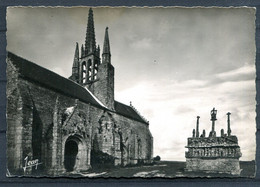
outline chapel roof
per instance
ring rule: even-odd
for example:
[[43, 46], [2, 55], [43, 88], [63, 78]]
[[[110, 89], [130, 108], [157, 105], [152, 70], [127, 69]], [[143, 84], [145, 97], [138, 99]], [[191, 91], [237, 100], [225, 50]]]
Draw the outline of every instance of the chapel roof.
[[[82, 86], [49, 70], [29, 61], [10, 52], [8, 52], [7, 57], [13, 64], [16, 68], [18, 72], [20, 77], [39, 83], [45, 86], [55, 90], [71, 97], [76, 98], [86, 103], [89, 103], [100, 108], [107, 109], [103, 106], [100, 103], [88, 90]], [[115, 101], [115, 109], [116, 113], [131, 119], [147, 124], [148, 122], [141, 117], [131, 106], [128, 106], [117, 101]]]
[[117, 101], [115, 101], [115, 109], [117, 113], [127, 117], [129, 117], [138, 121], [143, 122], [147, 124], [148, 124], [148, 122], [140, 116], [136, 110], [132, 107], [124, 104]]

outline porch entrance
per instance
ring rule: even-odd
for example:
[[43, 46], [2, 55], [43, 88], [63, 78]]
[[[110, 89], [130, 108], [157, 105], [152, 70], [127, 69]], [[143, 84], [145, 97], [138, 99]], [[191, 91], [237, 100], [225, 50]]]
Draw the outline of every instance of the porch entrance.
[[73, 171], [76, 161], [76, 159], [78, 152], [78, 145], [76, 141], [72, 140], [67, 140], [65, 144], [65, 148], [64, 163], [65, 168], [67, 172]]

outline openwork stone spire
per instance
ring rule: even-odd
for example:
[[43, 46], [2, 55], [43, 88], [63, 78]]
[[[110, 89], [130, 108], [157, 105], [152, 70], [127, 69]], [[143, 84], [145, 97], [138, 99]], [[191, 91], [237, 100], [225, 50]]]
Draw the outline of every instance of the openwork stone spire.
[[86, 35], [85, 44], [85, 53], [86, 55], [91, 53], [95, 52], [96, 48], [96, 42], [95, 38], [94, 23], [93, 15], [93, 11], [90, 7], [89, 11], [88, 20]]

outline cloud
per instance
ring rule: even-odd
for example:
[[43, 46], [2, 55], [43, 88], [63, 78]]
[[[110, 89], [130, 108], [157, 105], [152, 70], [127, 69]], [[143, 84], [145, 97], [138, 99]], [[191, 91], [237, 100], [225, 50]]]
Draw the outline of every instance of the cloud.
[[208, 84], [211, 84], [222, 83], [228, 81], [241, 81], [254, 80], [256, 76], [255, 73], [255, 65], [253, 64], [248, 64], [250, 65], [245, 65], [241, 67], [234, 69], [230, 71], [222, 72], [224, 73], [219, 73], [212, 77]]
[[[226, 112], [231, 112], [232, 133], [238, 136], [239, 143], [243, 154], [242, 160], [251, 160], [255, 158], [255, 93], [255, 12], [248, 8], [98, 8], [93, 8], [96, 38], [97, 43], [102, 47], [105, 27], [109, 27], [110, 46], [112, 53], [112, 63], [115, 68], [115, 99], [127, 104], [132, 101], [134, 106], [150, 121], [150, 129], [154, 137], [154, 155], [159, 154], [163, 159], [178, 160], [184, 160], [186, 142], [196, 124], [196, 116], [200, 116], [200, 129], [206, 129], [207, 136], [211, 127], [209, 111], [215, 106], [218, 110], [218, 120], [216, 124], [217, 135], [222, 128], [226, 129]], [[7, 10], [7, 49], [24, 58], [32, 61], [65, 77], [70, 77], [76, 42], [84, 43], [88, 13], [88, 8], [81, 7], [75, 8], [27, 8], [15, 7]]]
[[216, 75], [219, 78], [223, 79], [228, 80], [240, 77], [251, 76], [253, 75], [254, 77], [255, 71], [255, 66], [250, 64], [250, 65], [245, 66], [235, 69], [231, 71], [220, 73]]
[[142, 38], [141, 40], [135, 41], [132, 43], [130, 43], [130, 47], [134, 49], [135, 50], [141, 50], [148, 49], [152, 47], [153, 47], [151, 41], [151, 39], [149, 38]]
[[[117, 99], [127, 103], [126, 99], [131, 99], [134, 105], [150, 122], [150, 128], [154, 138], [154, 153], [159, 155], [165, 159], [173, 158], [177, 160], [184, 160], [185, 146], [187, 142], [187, 137], [192, 136], [192, 129], [195, 128], [197, 115], [201, 116], [200, 121], [200, 133], [205, 128], [207, 136], [211, 128], [210, 115], [210, 111], [215, 106], [218, 110], [218, 120], [216, 124], [216, 129], [218, 136], [222, 127], [226, 132], [226, 113], [231, 111], [231, 123], [232, 133], [238, 136], [240, 146], [243, 153], [242, 160], [250, 160], [254, 159], [255, 139], [249, 139], [244, 136], [245, 128], [247, 132], [247, 137], [255, 137], [255, 85], [254, 80], [236, 81], [218, 83], [214, 85], [205, 84], [206, 81], [196, 80], [190, 80], [188, 81], [167, 81], [162, 84], [157, 84], [153, 82], [142, 82], [123, 91], [117, 93]], [[248, 145], [254, 148], [247, 149]]]
[[181, 113], [181, 114], [185, 113], [194, 112], [194, 111], [195, 110], [190, 107], [181, 105], [182, 106], [180, 106], [175, 110], [174, 114], [178, 114]]

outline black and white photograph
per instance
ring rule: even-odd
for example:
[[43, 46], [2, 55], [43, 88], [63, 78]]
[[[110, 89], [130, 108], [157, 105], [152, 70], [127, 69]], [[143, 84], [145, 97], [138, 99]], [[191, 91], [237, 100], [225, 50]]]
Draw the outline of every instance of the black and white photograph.
[[252, 7], [85, 7], [28, 7], [7, 7], [7, 52], [6, 67], [7, 84], [6, 89], [7, 105], [6, 109], [7, 129], [6, 136], [7, 144], [6, 177], [58, 177], [81, 178], [194, 178], [203, 177], [254, 178], [256, 170], [256, 76], [255, 59], [256, 55], [255, 34], [255, 19], [256, 9]]

